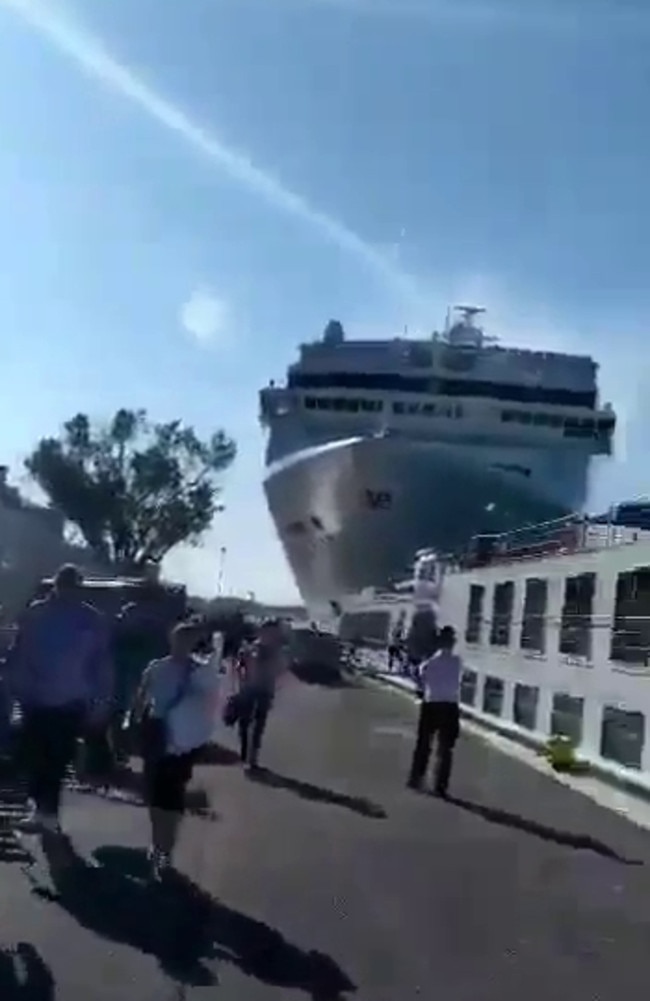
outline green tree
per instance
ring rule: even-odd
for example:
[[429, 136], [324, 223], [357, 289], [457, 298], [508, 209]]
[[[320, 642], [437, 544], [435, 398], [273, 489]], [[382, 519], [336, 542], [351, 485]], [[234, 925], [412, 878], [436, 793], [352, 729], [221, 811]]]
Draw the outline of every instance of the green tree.
[[235, 460], [236, 446], [223, 430], [202, 441], [193, 430], [178, 420], [160, 424], [149, 422], [145, 411], [119, 409], [108, 425], [93, 425], [87, 415], [80, 413], [65, 423], [59, 436], [41, 439], [24, 465], [51, 502], [79, 531], [97, 559], [105, 563], [136, 568], [150, 562], [158, 562], [179, 543], [197, 544], [219, 510], [219, 475]]

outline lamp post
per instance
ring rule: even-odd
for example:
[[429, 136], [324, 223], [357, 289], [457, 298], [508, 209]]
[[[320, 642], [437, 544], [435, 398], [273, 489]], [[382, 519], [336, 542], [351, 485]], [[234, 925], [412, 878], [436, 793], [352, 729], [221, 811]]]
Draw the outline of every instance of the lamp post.
[[227, 552], [226, 546], [222, 546], [220, 549], [219, 558], [218, 581], [218, 586], [217, 590], [219, 598], [223, 595], [225, 570], [225, 563]]

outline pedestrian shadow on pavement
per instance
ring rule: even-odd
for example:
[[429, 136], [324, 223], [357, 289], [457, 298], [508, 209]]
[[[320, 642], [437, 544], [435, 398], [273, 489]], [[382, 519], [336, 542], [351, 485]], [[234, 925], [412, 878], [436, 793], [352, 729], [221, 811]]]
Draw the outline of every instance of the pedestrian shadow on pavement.
[[4, 1001], [55, 1001], [55, 982], [50, 970], [34, 947], [27, 943], [19, 943], [14, 950], [0, 949], [0, 998]]
[[[304, 950], [288, 942], [281, 933], [263, 922], [247, 916], [216, 900], [183, 873], [172, 872], [163, 890], [172, 909], [191, 923], [193, 940], [202, 942], [202, 947], [214, 960], [234, 964], [245, 974], [266, 984], [290, 990], [302, 990], [313, 1001], [343, 1001], [346, 994], [356, 991], [356, 986], [330, 957], [314, 950]], [[129, 848], [111, 847], [98, 850], [94, 857], [107, 868], [115, 868], [128, 873], [134, 878], [145, 874], [142, 854]]]
[[148, 865], [143, 851], [109, 845], [95, 851], [92, 863], [78, 855], [69, 841], [58, 839], [46, 847], [55, 894], [45, 889], [39, 894], [46, 899], [54, 899], [85, 927], [104, 938], [126, 944], [156, 958], [164, 972], [179, 984], [191, 986], [214, 986], [218, 983], [215, 967], [220, 961], [234, 964], [245, 974], [267, 984], [304, 992], [313, 1001], [344, 1001], [346, 993], [356, 990], [355, 986], [332, 959], [316, 951], [306, 951], [288, 942], [278, 931], [215, 900], [184, 874], [173, 873], [161, 884], [152, 884], [148, 878]]
[[586, 850], [625, 865], [644, 865], [643, 861], [628, 859], [606, 844], [586, 834], [579, 834], [558, 829], [504, 810], [456, 797], [450, 796], [447, 801], [460, 808], [477, 815], [489, 822], [499, 825], [523, 831], [546, 841], [578, 850]]
[[261, 768], [247, 773], [249, 779], [261, 785], [289, 791], [306, 800], [337, 806], [351, 811], [369, 819], [386, 819], [387, 814], [383, 807], [363, 797], [350, 796], [278, 773], [267, 769]]
[[[141, 771], [130, 766], [123, 766], [116, 771], [111, 778], [111, 783], [109, 787], [102, 787], [95, 785], [80, 785], [75, 787], [75, 791], [85, 795], [92, 795], [133, 806], [145, 807], [143, 775]], [[219, 815], [211, 808], [206, 791], [199, 788], [190, 788], [186, 795], [186, 810], [189, 815], [206, 819], [217, 820]]]
[[201, 925], [196, 918], [196, 910], [165, 905], [162, 886], [151, 882], [145, 853], [131, 850], [130, 854], [139, 860], [139, 866], [131, 867], [116, 863], [110, 849], [100, 850], [90, 860], [78, 853], [70, 839], [61, 836], [43, 835], [42, 842], [49, 878], [39, 880], [34, 874], [30, 875], [35, 896], [62, 908], [80, 925], [96, 935], [113, 943], [120, 943], [155, 958], [165, 974], [181, 985], [195, 987], [207, 987], [215, 984], [215, 977], [207, 964]]
[[227, 767], [236, 765], [240, 763], [241, 759], [238, 753], [223, 745], [215, 742], [212, 742], [201, 751], [197, 761], [197, 765], [220, 766]]
[[350, 675], [346, 675], [342, 668], [312, 661], [296, 661], [292, 666], [291, 670], [297, 680], [305, 684], [335, 689], [340, 688], [346, 688], [359, 687], [358, 682]]

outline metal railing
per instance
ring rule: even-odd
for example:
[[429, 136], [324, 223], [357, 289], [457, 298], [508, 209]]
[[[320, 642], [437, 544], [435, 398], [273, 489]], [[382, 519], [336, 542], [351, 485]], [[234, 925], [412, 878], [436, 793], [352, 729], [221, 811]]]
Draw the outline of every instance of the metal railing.
[[452, 553], [444, 558], [447, 570], [460, 571], [471, 568], [539, 559], [543, 557], [582, 553], [633, 544], [645, 538], [650, 542], [650, 530], [619, 525], [612, 520], [573, 514], [565, 517], [523, 527], [502, 533], [476, 535], [463, 552]]

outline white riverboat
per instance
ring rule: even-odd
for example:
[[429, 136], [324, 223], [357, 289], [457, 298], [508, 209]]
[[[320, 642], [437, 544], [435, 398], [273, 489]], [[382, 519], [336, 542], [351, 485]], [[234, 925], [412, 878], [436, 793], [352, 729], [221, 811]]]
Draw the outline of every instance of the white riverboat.
[[454, 625], [466, 667], [462, 689], [463, 704], [542, 740], [559, 733], [571, 737], [583, 758], [610, 768], [640, 771], [650, 780], [650, 503], [625, 504], [609, 516], [597, 519], [575, 517], [500, 536], [476, 538], [471, 551], [458, 561], [441, 560], [442, 582], [438, 596], [439, 622]]

